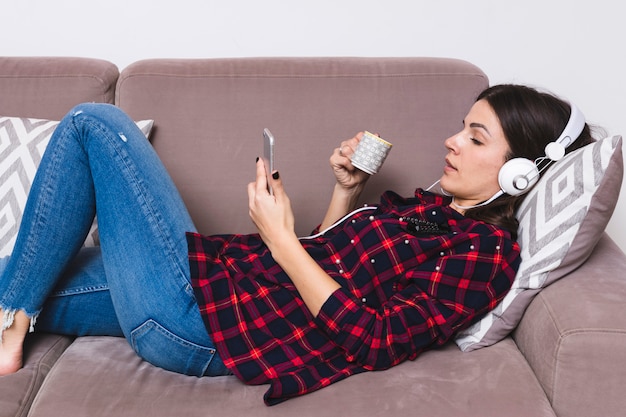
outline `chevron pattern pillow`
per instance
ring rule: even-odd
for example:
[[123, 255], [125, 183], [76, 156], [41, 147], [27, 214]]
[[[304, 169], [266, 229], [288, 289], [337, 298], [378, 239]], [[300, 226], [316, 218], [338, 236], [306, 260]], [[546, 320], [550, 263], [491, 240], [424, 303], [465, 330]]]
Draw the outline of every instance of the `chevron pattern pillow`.
[[522, 261], [511, 290], [499, 305], [478, 322], [458, 334], [456, 338], [457, 345], [464, 351], [469, 351], [493, 344], [504, 338], [517, 326], [527, 307], [538, 292], [578, 267], [588, 258], [603, 232], [614, 210], [620, 190], [623, 175], [622, 140], [620, 136], [606, 138], [575, 151], [549, 169], [524, 200], [517, 213], [520, 223], [518, 240], [522, 250]]
[[[29, 191], [42, 156], [59, 121], [14, 117], [0, 117], [0, 258], [11, 254], [16, 238]], [[84, 246], [96, 246], [99, 242], [98, 238], [97, 221], [94, 221]], [[144, 120], [136, 122], [147, 138], [153, 126], [153, 120]]]

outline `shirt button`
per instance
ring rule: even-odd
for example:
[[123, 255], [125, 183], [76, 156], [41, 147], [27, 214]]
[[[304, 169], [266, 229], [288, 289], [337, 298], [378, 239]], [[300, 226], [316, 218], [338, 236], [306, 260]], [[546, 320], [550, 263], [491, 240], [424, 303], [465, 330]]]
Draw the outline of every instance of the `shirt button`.
[[342, 270], [341, 268], [339, 271], [340, 274], [343, 274], [344, 272], [343, 268]]
[[498, 246], [497, 245], [495, 249], [499, 251], [501, 248], [499, 245]]
[[335, 262], [336, 264], [340, 264], [341, 262], [340, 258], [339, 260], [338, 258]]
[[440, 252], [440, 256], [442, 257], [446, 254], [443, 252], [444, 251]]
[[353, 224], [356, 223], [356, 219], [352, 219], [352, 222]]
[[474, 250], [475, 248], [475, 246], [474, 245], [470, 245], [470, 250]]
[[408, 245], [410, 243], [408, 239], [407, 239], [403, 242]]
[[440, 266], [436, 266], [435, 269], [436, 271], [440, 271], [441, 267], [440, 269]]
[[355, 243], [354, 239], [351, 239], [350, 243], [353, 244]]
[[367, 301], [366, 297], [363, 297], [361, 300], [362, 303], [366, 303]]
[[369, 216], [369, 220], [372, 221], [374, 221], [374, 216]]
[[376, 262], [375, 259], [371, 259], [370, 261], [372, 264]]
[[437, 213], [436, 211], [432, 211], [432, 213], [430, 213], [434, 216], [438, 214]]

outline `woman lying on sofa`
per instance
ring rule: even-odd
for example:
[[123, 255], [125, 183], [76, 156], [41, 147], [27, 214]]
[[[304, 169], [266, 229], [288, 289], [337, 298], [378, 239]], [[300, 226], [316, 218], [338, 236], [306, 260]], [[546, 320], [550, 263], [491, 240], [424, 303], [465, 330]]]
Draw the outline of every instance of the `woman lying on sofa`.
[[[34, 181], [15, 248], [0, 278], [0, 309], [1, 323], [0, 375], [12, 374], [22, 366], [23, 340], [37, 319], [37, 330], [61, 334], [125, 336], [140, 357], [165, 369], [196, 376], [235, 375], [248, 384], [271, 383], [265, 398], [267, 405], [315, 390], [358, 372], [385, 369], [444, 343], [497, 305], [510, 288], [520, 261], [516, 235], [515, 209], [540, 172], [551, 162], [544, 149], [567, 129], [565, 142], [551, 147], [547, 154], [555, 161], [574, 138], [568, 152], [592, 141], [589, 128], [574, 107], [552, 96], [523, 86], [503, 85], [484, 90], [470, 109], [461, 131], [444, 142], [447, 152], [439, 185], [444, 196], [420, 189], [407, 199], [390, 192], [383, 194], [379, 205], [353, 210], [369, 175], [353, 167], [350, 158], [363, 134], [342, 142], [329, 159], [337, 181], [319, 236], [299, 239], [295, 234], [293, 212], [277, 171], [267, 178], [262, 160], [256, 160], [256, 180], [248, 186], [250, 216], [258, 228], [258, 235], [199, 236], [171, 179], [141, 131], [121, 110], [111, 105], [87, 104], [77, 106], [62, 120], [51, 140]], [[101, 247], [80, 249], [97, 211]], [[267, 193], [268, 182], [275, 192]]]

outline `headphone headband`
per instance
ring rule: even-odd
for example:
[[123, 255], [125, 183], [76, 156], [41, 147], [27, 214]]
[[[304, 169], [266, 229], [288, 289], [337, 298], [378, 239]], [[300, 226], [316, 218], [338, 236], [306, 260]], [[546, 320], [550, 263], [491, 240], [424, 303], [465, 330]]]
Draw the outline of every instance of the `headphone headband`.
[[554, 141], [559, 144], [566, 148], [571, 145], [582, 132], [585, 126], [585, 117], [576, 105], [570, 103], [570, 117], [563, 131], [559, 137]]

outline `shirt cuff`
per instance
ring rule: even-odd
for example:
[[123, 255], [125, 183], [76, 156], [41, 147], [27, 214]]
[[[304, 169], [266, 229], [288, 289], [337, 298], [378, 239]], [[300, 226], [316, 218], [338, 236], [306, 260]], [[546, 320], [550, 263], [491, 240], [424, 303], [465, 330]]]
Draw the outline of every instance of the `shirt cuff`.
[[333, 292], [323, 305], [316, 319], [316, 323], [337, 345], [341, 346], [349, 352], [354, 345], [360, 343], [363, 336], [361, 332], [357, 330], [367, 326], [368, 319], [363, 315], [370, 316], [354, 298], [352, 294], [347, 290], [342, 287]]

